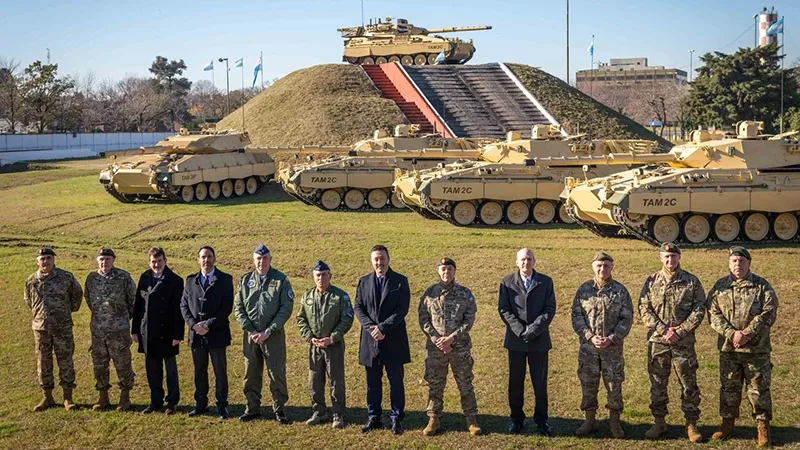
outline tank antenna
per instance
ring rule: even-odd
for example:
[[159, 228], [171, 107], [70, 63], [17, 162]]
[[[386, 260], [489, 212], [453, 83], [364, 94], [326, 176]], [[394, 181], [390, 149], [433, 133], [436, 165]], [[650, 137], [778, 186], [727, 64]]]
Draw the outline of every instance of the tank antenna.
[[361, 23], [362, 29], [364, 26], [364, 4], [363, 0], [361, 0], [360, 5], [361, 3]]

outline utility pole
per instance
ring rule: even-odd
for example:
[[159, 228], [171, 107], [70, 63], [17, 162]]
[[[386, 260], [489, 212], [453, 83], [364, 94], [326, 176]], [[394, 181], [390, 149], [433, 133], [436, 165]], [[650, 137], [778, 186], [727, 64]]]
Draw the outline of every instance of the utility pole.
[[759, 32], [758, 27], [758, 20], [759, 14], [755, 14], [753, 15], [754, 23], [754, 45], [753, 49], [756, 49], [758, 46], [758, 36]]
[[566, 80], [568, 85], [570, 85], [570, 69], [569, 64], [570, 66], [569, 45], [569, 0], [566, 0], [566, 73]]
[[48, 64], [49, 66], [51, 62], [51, 58], [50, 49], [48, 48], [46, 48], [47, 65]]
[[692, 80], [693, 66], [693, 52], [696, 50], [692, 49], [690, 51], [689, 49], [690, 59], [690, 63], [689, 78], [689, 82], [690, 84]]
[[230, 114], [230, 92], [229, 73], [228, 58], [217, 58], [220, 63], [224, 61], [226, 65], [226, 115]]

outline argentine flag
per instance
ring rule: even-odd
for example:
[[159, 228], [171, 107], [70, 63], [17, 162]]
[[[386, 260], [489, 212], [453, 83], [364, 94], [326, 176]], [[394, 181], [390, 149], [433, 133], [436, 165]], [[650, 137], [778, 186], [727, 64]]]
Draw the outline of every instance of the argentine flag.
[[253, 80], [252, 87], [254, 87], [260, 70], [261, 72], [262, 70], [262, 62], [260, 57], [258, 63], [254, 68], [254, 76]]
[[235, 67], [243, 67], [243, 58], [239, 58], [235, 63]]
[[592, 40], [590, 44], [590, 45], [587, 50], [590, 54], [590, 56], [593, 56], [594, 52], [594, 41]]
[[443, 49], [437, 56], [435, 59], [435, 60], [434, 64], [437, 65], [445, 63], [446, 59], [445, 52]]
[[214, 69], [214, 62], [212, 59], [208, 64], [203, 67], [203, 71], [210, 71]]
[[773, 36], [783, 32], [784, 28], [784, 18], [782, 17], [778, 21], [772, 24], [768, 29], [766, 33], [769, 36]]

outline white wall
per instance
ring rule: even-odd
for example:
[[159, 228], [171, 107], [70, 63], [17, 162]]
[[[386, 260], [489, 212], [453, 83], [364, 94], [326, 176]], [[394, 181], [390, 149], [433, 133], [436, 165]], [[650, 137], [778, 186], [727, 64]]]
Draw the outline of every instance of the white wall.
[[61, 159], [94, 156], [98, 153], [113, 150], [133, 149], [145, 146], [152, 146], [164, 138], [174, 134], [169, 132], [132, 132], [128, 133], [88, 133], [66, 134], [22, 134], [16, 135], [4, 134], [0, 135], [0, 164], [5, 164], [16, 161]]

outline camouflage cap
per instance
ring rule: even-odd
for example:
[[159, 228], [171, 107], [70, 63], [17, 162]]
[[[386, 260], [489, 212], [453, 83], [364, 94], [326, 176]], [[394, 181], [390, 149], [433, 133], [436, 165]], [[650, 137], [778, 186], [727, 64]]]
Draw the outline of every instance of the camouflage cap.
[[592, 262], [599, 261], [608, 261], [613, 262], [614, 260], [612, 256], [607, 253], [602, 251], [598, 251], [595, 255], [592, 261]]
[[56, 254], [52, 248], [48, 247], [42, 247], [37, 250], [37, 256], [43, 256], [45, 255], [56, 256]]
[[102, 247], [97, 250], [96, 257], [105, 256], [110, 256], [115, 258], [116, 256], [113, 250], [109, 248]]
[[454, 268], [452, 269], [456, 269], [456, 264], [454, 260], [448, 257], [444, 257], [442, 258], [441, 258], [437, 265], [438, 267], [445, 266], [449, 265], [450, 266]]
[[659, 248], [660, 252], [665, 253], [671, 253], [680, 255], [681, 253], [681, 249], [675, 244], [671, 242], [665, 242]]
[[324, 261], [320, 260], [316, 262], [316, 263], [312, 270], [316, 272], [326, 271], [330, 271], [330, 268]]
[[729, 250], [729, 256], [740, 256], [750, 260], [752, 259], [750, 254], [748, 250], [744, 247], [740, 246], [732, 246]]

